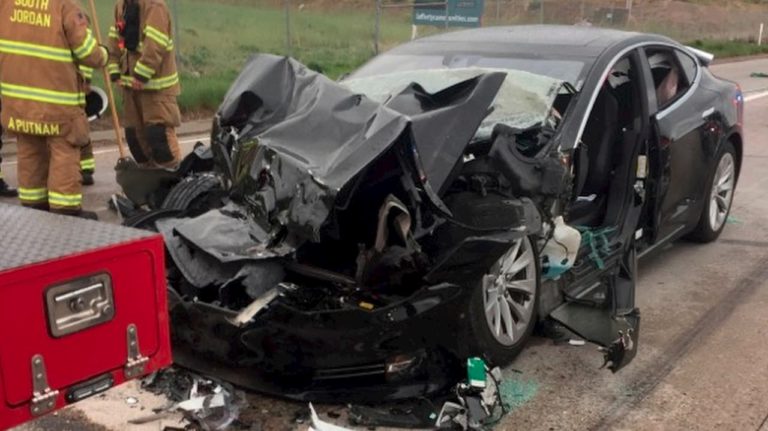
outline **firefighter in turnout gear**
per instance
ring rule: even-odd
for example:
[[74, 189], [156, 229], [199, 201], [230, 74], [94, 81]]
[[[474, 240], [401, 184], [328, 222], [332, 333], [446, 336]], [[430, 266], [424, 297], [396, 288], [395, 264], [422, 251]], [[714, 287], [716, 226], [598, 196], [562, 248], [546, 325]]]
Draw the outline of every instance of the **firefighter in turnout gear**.
[[[3, 129], [1, 124], [0, 127], [0, 197], [17, 197], [17, 191], [9, 186], [5, 180], [1, 165], [2, 163], [2, 155], [3, 139], [2, 141]], [[2, 109], [1, 99], [0, 102], [0, 113]]]
[[180, 113], [176, 98], [181, 93], [174, 52], [174, 43], [171, 37], [172, 25], [169, 10], [164, 0], [118, 0], [115, 9], [115, 25], [109, 29], [110, 57], [108, 69], [113, 82], [120, 82], [123, 88], [124, 116], [126, 139], [133, 157], [140, 166], [174, 168], [180, 163], [181, 155], [175, 128], [180, 126]]
[[88, 125], [84, 110], [85, 100], [85, 83], [78, 70], [78, 64], [94, 67], [103, 67], [109, 58], [106, 48], [99, 46], [89, 27], [87, 19], [76, 0], [3, 0], [0, 4], [0, 94], [3, 104], [1, 117], [3, 128], [17, 137], [19, 199], [23, 205], [65, 214], [93, 218], [96, 214], [82, 211], [82, 189], [79, 165], [81, 148], [89, 142]]

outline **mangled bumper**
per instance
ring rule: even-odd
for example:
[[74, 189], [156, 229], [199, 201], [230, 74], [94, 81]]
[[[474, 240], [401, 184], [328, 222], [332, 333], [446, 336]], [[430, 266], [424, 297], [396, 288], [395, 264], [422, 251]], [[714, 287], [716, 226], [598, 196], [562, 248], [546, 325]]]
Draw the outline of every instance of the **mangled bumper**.
[[284, 297], [277, 298], [257, 318], [242, 327], [232, 323], [236, 313], [207, 304], [175, 300], [171, 310], [175, 362], [179, 365], [234, 382], [243, 387], [292, 399], [320, 401], [354, 401], [411, 398], [439, 391], [453, 384], [460, 369], [456, 351], [447, 346], [460, 349], [456, 339], [462, 327], [468, 294], [467, 289], [446, 283], [420, 289], [410, 297], [385, 307], [368, 310], [361, 307], [343, 310], [304, 312], [287, 305]]

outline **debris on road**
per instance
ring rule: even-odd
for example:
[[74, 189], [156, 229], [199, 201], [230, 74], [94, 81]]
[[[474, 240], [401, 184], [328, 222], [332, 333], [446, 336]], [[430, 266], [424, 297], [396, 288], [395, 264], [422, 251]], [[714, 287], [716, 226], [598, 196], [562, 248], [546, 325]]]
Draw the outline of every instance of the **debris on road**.
[[202, 377], [177, 368], [172, 368], [157, 373], [147, 378], [143, 383], [142, 388], [155, 394], [164, 395], [172, 401], [170, 405], [157, 411], [155, 415], [137, 419], [130, 423], [145, 423], [166, 418], [168, 413], [178, 411], [183, 413], [185, 418], [192, 424], [204, 431], [225, 430], [238, 419], [241, 409], [245, 407], [245, 394], [229, 384]]

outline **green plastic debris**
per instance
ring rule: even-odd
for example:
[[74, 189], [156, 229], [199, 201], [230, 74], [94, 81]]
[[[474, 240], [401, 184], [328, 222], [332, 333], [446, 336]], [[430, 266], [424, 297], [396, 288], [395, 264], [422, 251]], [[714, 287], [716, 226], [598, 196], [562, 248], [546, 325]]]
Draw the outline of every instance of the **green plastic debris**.
[[486, 363], [480, 358], [475, 357], [467, 359], [467, 364], [468, 382], [471, 387], [480, 388], [485, 388], [487, 383], [486, 380], [487, 379], [486, 372]]
[[589, 246], [591, 251], [589, 256], [595, 263], [599, 269], [605, 269], [605, 263], [602, 254], [609, 255], [611, 251], [610, 247], [611, 245], [609, 237], [616, 232], [616, 227], [597, 228], [593, 228], [585, 226], [578, 226], [576, 227], [582, 235], [582, 246]]
[[754, 72], [750, 74], [750, 77], [764, 78], [768, 78], [768, 73], [760, 72]]
[[743, 221], [733, 216], [731, 216], [729, 215], [726, 221], [727, 224], [731, 224], [738, 225], [743, 224]]

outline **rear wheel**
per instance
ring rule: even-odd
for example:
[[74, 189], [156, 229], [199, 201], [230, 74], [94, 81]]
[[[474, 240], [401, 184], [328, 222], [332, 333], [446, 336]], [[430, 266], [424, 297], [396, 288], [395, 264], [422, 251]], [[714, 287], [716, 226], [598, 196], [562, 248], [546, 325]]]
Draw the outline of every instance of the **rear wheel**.
[[736, 183], [736, 165], [735, 150], [732, 144], [728, 141], [720, 151], [718, 159], [707, 196], [707, 200], [704, 207], [698, 224], [694, 231], [689, 235], [690, 239], [701, 242], [711, 242], [717, 239], [723, 230], [730, 212]]
[[494, 365], [505, 365], [517, 356], [530, 336], [536, 323], [539, 291], [540, 287], [540, 273], [537, 250], [529, 237], [523, 237], [515, 242], [508, 252], [492, 266], [475, 289], [470, 302], [469, 319], [471, 334], [470, 346], [473, 346], [474, 353], [482, 356]]

